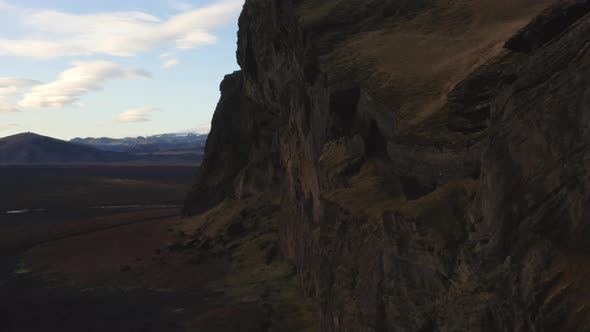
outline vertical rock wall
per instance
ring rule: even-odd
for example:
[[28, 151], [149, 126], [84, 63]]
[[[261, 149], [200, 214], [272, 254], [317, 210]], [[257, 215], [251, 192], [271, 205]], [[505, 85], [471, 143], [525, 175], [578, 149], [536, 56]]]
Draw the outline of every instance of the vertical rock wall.
[[[518, 32], [516, 31], [549, 2], [513, 1], [500, 9], [485, 1], [461, 2], [419, 1], [359, 1], [247, 0], [241, 17], [237, 56], [242, 70], [226, 77], [221, 86], [222, 96], [214, 118], [204, 161], [184, 210], [188, 214], [200, 213], [230, 197], [240, 199], [272, 192], [280, 193], [285, 214], [279, 223], [281, 256], [296, 265], [304, 291], [314, 299], [321, 314], [320, 331], [584, 331], [590, 329], [590, 285], [585, 278], [590, 273], [590, 257], [588, 253], [590, 190], [590, 111], [587, 105], [590, 21], [582, 12], [572, 16], [570, 6], [579, 6], [579, 2], [564, 1]], [[468, 49], [448, 48], [457, 64], [438, 59], [431, 73], [422, 72], [424, 63], [412, 72], [420, 82], [412, 85], [391, 75], [389, 57], [406, 61], [403, 68], [410, 67], [424, 55], [415, 50], [441, 51], [418, 43], [434, 35]], [[378, 50], [392, 37], [399, 42], [413, 33], [423, 36], [377, 56], [362, 47], [367, 42]], [[524, 54], [518, 45], [534, 34], [551, 34]], [[543, 29], [557, 15], [562, 15], [557, 28]], [[485, 14], [495, 10], [504, 20], [497, 23]], [[492, 38], [476, 43], [469, 33]], [[469, 24], [472, 30], [461, 31], [461, 24]], [[509, 49], [498, 47], [510, 38]]]

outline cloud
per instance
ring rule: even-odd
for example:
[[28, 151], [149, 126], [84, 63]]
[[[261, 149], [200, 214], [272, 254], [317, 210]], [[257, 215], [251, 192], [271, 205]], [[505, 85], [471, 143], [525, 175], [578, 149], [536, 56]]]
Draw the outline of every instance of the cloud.
[[163, 68], [168, 69], [170, 69], [175, 66], [179, 64], [180, 62], [181, 61], [177, 58], [173, 58], [168, 60], [163, 64]]
[[34, 80], [9, 77], [0, 77], [0, 113], [13, 112], [18, 112], [19, 110], [9, 99], [9, 98], [21, 95], [27, 90], [36, 85], [42, 84], [41, 82]]
[[36, 85], [43, 84], [40, 82], [35, 80], [7, 77], [0, 77], [0, 97], [5, 97], [18, 95], [22, 93], [26, 89]]
[[217, 2], [207, 6], [189, 9], [183, 12], [165, 19], [137, 11], [84, 14], [75, 14], [52, 10], [28, 9], [10, 5], [22, 26], [23, 37], [11, 39], [0, 38], [0, 55], [37, 58], [51, 58], [99, 54], [124, 57], [131, 56], [165, 46], [172, 46], [179, 50], [191, 49], [204, 45], [215, 43], [218, 39], [211, 33], [215, 29], [221, 27], [234, 20], [241, 9], [244, 0], [218, 0]]
[[151, 77], [149, 73], [140, 69], [126, 69], [114, 63], [106, 61], [94, 61], [90, 62], [74, 62], [72, 67], [62, 72], [55, 81], [49, 83], [33, 86], [29, 92], [25, 94], [18, 105], [25, 108], [38, 108], [61, 107], [78, 103], [80, 97], [89, 92], [102, 89], [102, 84], [108, 80], [136, 78], [146, 79]]
[[4, 113], [19, 112], [20, 110], [15, 106], [10, 103], [6, 98], [2, 97], [0, 97], [0, 113]]
[[118, 115], [118, 122], [123, 123], [131, 123], [146, 122], [151, 121], [148, 114], [158, 111], [159, 109], [152, 107], [144, 107], [140, 108], [136, 108], [127, 110], [123, 112]]

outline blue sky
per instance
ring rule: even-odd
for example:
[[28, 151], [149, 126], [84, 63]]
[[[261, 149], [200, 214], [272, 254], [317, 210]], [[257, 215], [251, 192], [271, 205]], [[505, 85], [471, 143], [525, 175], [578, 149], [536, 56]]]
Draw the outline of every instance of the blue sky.
[[81, 1], [77, 0], [0, 0], [0, 137], [27, 131], [64, 139], [92, 136], [122, 137], [155, 134], [207, 128], [219, 97], [219, 84], [224, 75], [238, 69], [235, 58], [237, 23], [243, 0], [124, 0]]

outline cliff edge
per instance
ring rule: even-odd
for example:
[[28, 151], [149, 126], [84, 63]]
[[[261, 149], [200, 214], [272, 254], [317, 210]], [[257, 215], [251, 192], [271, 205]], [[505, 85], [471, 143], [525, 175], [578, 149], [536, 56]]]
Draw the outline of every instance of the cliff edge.
[[300, 285], [317, 307], [320, 331], [590, 331], [590, 222], [590, 110], [586, 102], [590, 97], [590, 1], [514, 0], [510, 1], [368, 0], [246, 0], [239, 24], [238, 59], [241, 70], [227, 76], [221, 85], [222, 96], [216, 111], [203, 162], [185, 206], [189, 237], [256, 238], [261, 230], [253, 224], [272, 225], [265, 229], [264, 265], [279, 259], [295, 265]]

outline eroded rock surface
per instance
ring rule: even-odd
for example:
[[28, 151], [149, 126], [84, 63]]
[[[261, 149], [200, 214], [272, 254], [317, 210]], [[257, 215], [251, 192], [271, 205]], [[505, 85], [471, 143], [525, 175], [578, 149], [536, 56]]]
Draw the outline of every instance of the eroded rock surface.
[[269, 194], [280, 199], [280, 218], [272, 219], [278, 224], [280, 257], [295, 264], [304, 292], [313, 299], [320, 315], [319, 331], [590, 331], [590, 259], [587, 239], [590, 235], [590, 110], [588, 106], [590, 79], [590, 22], [585, 1], [562, 1], [556, 5], [549, 1], [443, 1], [247, 0], [240, 21], [238, 60], [242, 70], [225, 78], [203, 164], [186, 205], [186, 213], [201, 213], [224, 201], [226, 205]]

